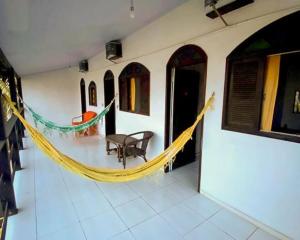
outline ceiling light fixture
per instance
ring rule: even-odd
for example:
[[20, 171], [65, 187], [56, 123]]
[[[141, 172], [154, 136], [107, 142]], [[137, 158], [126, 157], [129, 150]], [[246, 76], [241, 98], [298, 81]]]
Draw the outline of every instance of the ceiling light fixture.
[[130, 0], [130, 18], [133, 18], [131, 19], [135, 18], [135, 13], [134, 4], [133, 0]]

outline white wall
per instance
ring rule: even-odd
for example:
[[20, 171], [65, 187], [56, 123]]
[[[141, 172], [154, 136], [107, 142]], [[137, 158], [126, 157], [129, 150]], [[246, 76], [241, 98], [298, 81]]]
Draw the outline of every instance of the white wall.
[[[300, 161], [300, 148], [299, 144], [284, 141], [221, 130], [224, 84], [224, 80], [226, 57], [236, 45], [236, 41], [240, 42], [251, 33], [253, 28], [258, 30], [262, 22], [261, 18], [214, 34], [209, 37], [198, 42], [199, 45], [204, 47], [208, 55], [207, 88], [207, 94], [214, 90], [217, 96], [214, 110], [207, 115], [205, 121], [203, 148], [202, 191], [257, 220], [295, 239], [300, 239], [299, 223], [300, 219]], [[226, 44], [220, 44], [219, 39], [223, 39]], [[239, 36], [235, 32], [239, 30]]]
[[[163, 149], [165, 108], [166, 64], [174, 51], [184, 44], [197, 44], [208, 54], [207, 85], [206, 93], [207, 99], [214, 90], [216, 95], [214, 110], [209, 112], [205, 118], [204, 127], [202, 184], [202, 191], [258, 221], [278, 231], [295, 239], [300, 239], [300, 230], [298, 226], [300, 221], [300, 149], [299, 144], [267, 138], [237, 133], [221, 130], [221, 122], [225, 73], [225, 64], [227, 55], [241, 42], [256, 31], [275, 20], [300, 8], [299, 0], [255, 0], [256, 3], [224, 16], [232, 26], [225, 28], [219, 19], [212, 20], [204, 16], [203, 1], [192, 0], [123, 40], [123, 57], [118, 64], [112, 64], [106, 60], [103, 52], [89, 60], [90, 72], [84, 75], [87, 88], [89, 81], [93, 80], [97, 83], [98, 97], [98, 109], [102, 109], [104, 100], [103, 93], [103, 77], [106, 70], [112, 70], [115, 77], [115, 90], [118, 91], [118, 77], [123, 68], [133, 60], [143, 64], [150, 70], [151, 76], [150, 99], [150, 117], [118, 111], [116, 113], [116, 120], [117, 132], [131, 132], [146, 129], [154, 131], [156, 135], [151, 144], [151, 156], [155, 155]], [[59, 107], [56, 112], [67, 108], [65, 116], [70, 116], [80, 110], [79, 83], [82, 74], [68, 74], [68, 69], [56, 72], [24, 77], [24, 90], [25, 100], [30, 99], [30, 103], [47, 115], [52, 115], [61, 121], [67, 117], [59, 117], [49, 112], [55, 107]], [[60, 94], [56, 94], [55, 82], [68, 81], [68, 86]], [[59, 106], [51, 101], [56, 96], [55, 102], [64, 104]], [[67, 75], [71, 79], [65, 81]]]
[[80, 98], [80, 92], [78, 74], [77, 69], [71, 68], [28, 76], [22, 78], [23, 95], [25, 102], [29, 104], [34, 110], [47, 118], [47, 119], [55, 121], [62, 124], [71, 124], [71, 118], [80, 115], [81, 111]]

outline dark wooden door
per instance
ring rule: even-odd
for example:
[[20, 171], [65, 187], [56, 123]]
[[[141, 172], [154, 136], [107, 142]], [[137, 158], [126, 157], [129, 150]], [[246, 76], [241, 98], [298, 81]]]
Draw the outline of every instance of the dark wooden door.
[[[185, 130], [192, 125], [195, 120], [197, 116], [198, 109], [199, 103], [199, 95], [200, 74], [198, 71], [181, 69], [180, 68], [175, 70], [175, 77], [173, 105], [173, 141]], [[188, 141], [183, 150], [176, 155], [176, 160], [173, 165], [173, 169], [187, 164], [192, 162], [196, 160], [196, 130], [193, 135], [193, 141]]]
[[[114, 102], [111, 107], [109, 112], [105, 115], [105, 126], [106, 135], [114, 134], [116, 133], [115, 118], [115, 102]], [[115, 93], [114, 84], [114, 78], [105, 78], [104, 83], [104, 90], [105, 102], [105, 106], [106, 106], [111, 102], [114, 97]]]
[[86, 94], [85, 83], [84, 79], [81, 79], [80, 86], [81, 100], [81, 104], [82, 114], [86, 112]]

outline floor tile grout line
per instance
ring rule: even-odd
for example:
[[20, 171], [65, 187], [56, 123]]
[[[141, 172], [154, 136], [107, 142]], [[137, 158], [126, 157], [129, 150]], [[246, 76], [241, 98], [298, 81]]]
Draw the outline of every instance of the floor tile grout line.
[[[160, 212], [156, 211], [143, 197], [142, 195], [141, 198], [155, 213], [157, 214], [155, 215], [160, 217], [167, 222], [169, 222], [161, 215], [164, 211], [168, 211], [167, 210], [177, 206], [183, 203], [186, 199], [184, 199], [164, 210]], [[135, 226], [130, 227], [130, 229], [147, 221], [150, 220], [150, 219], [156, 217], [154, 216], [151, 217], [139, 223], [134, 225]], [[175, 178], [175, 181], [162, 188], [164, 188], [170, 185], [171, 184], [176, 183], [176, 179], [177, 181], [179, 180]], [[177, 233], [182, 237], [184, 237], [184, 234], [182, 234], [178, 232]], [[161, 190], [160, 188], [159, 190]]]
[[146, 222], [151, 219], [158, 216], [156, 213], [155, 215], [148, 217], [148, 218], [141, 221], [137, 223], [132, 226], [129, 227], [129, 229], [131, 229]]
[[210, 221], [207, 221], [222, 232], [229, 236], [230, 237], [234, 240], [240, 240], [238, 239], [237, 239], [229, 233], [220, 228], [219, 226]]
[[[207, 218], [200, 214], [201, 213], [195, 212], [202, 217], [203, 217], [204, 221], [199, 224], [190, 230], [188, 233], [184, 234], [184, 236], [185, 236], [193, 231], [200, 226], [207, 222], [211, 223], [210, 222], [209, 219], [210, 219], [214, 216], [223, 209], [221, 208], [218, 210], [213, 214]], [[187, 206], [186, 206], [189, 210], [193, 210]], [[222, 231], [223, 233], [223, 230]]]
[[[43, 236], [38, 236], [38, 235], [36, 232], [37, 236], [37, 240], [38, 240], [39, 237], [43, 237], [42, 238], [48, 235], [54, 234], [55, 233], [69, 226], [72, 226], [70, 225], [71, 224], [62, 226], [58, 229], [54, 231], [52, 231], [46, 234], [41, 235]], [[65, 184], [64, 179], [62, 175], [61, 168], [58, 166], [59, 167], [55, 166], [55, 168], [58, 172], [58, 173], [61, 177], [62, 182], [63, 180], [64, 186]], [[77, 216], [75, 208], [73, 206], [75, 214]], [[71, 197], [69, 200], [70, 200], [73, 205]], [[37, 150], [35, 147], [35, 152], [36, 154]], [[37, 220], [36, 218], [36, 225], [38, 221]], [[36, 162], [36, 158], [35, 156], [35, 160]], [[80, 222], [78, 221], [76, 220], [76, 222]], [[34, 166], [36, 167], [35, 164]], [[68, 189], [67, 190], [68, 192]]]
[[129, 230], [129, 228], [125, 222], [123, 220], [118, 213], [115, 208], [109, 200], [105, 195], [103, 191], [100, 186], [97, 186], [99, 185], [95, 183], [96, 187], [102, 192], [104, 197], [108, 202], [111, 206], [113, 210], [118, 217], [121, 222], [123, 223], [126, 228], [126, 230]]
[[[134, 193], [138, 196], [134, 198], [130, 200], [129, 200], [126, 202], [119, 204], [115, 206], [113, 206], [111, 202], [107, 197], [106, 195], [108, 195], [100, 188], [102, 187], [98, 186], [98, 184], [96, 184], [97, 186], [103, 194], [103, 195], [108, 202], [110, 203], [113, 208], [117, 208], [122, 206], [141, 197], [142, 196], [140, 196], [134, 191], [130, 188], [130, 190], [134, 192]], [[113, 189], [115, 190], [111, 190], [114, 191], [119, 190], [117, 189]], [[119, 188], [123, 187], [121, 186], [119, 187], [117, 188]], [[129, 187], [128, 184], [127, 187]]]
[[[235, 215], [233, 216], [237, 216], [237, 215], [230, 211], [222, 207], [221, 208], [221, 209], [208, 219], [207, 220], [208, 222], [212, 224], [220, 230], [229, 236], [236, 240], [239, 240], [237, 239], [229, 233], [219, 227], [218, 225], [211, 221], [209, 221], [212, 217], [216, 215], [223, 210], [229, 211], [231, 213]], [[242, 218], [241, 219], [254, 226], [255, 228], [251, 233], [246, 239], [247, 240], [259, 229], [257, 226], [247, 221], [246, 219]]]
[[114, 239], [113, 238], [122, 234], [128, 231], [129, 231], [129, 229], [125, 229], [125, 230], [118, 233], [114, 234], [108, 238], [108, 240], [110, 239]]
[[131, 235], [134, 239], [134, 240], [138, 240], [137, 239], [133, 233], [131, 229], [127, 230], [129, 231]]
[[136, 238], [132, 232], [130, 228], [127, 229], [119, 233], [115, 234], [108, 238], [111, 239], [120, 235], [126, 232], [129, 232], [133, 239], [136, 240]]
[[256, 232], [257, 232], [259, 228], [256, 226], [254, 227], [256, 227], [252, 233], [247, 237], [247, 240], [249, 240], [255, 233]]
[[[144, 198], [143, 194], [139, 194], [133, 187], [128, 184], [125, 185], [137, 195], [137, 197], [119, 205], [113, 206], [100, 186], [94, 180], [92, 184], [95, 184], [97, 189], [101, 192], [106, 201], [108, 202], [112, 209], [117, 215], [120, 220], [126, 226], [126, 230], [120, 232], [114, 236], [121, 234], [124, 232], [129, 231], [134, 239], [135, 237], [132, 231], [132, 228], [143, 223], [156, 216], [160, 216], [167, 221], [166, 219], [162, 217], [162, 213], [173, 207], [177, 206], [183, 203], [196, 195], [186, 197], [175, 204], [170, 206], [162, 211], [156, 211]], [[142, 199], [154, 212], [156, 214], [128, 228], [127, 225], [120, 216], [116, 209], [138, 199]], [[37, 161], [38, 156], [37, 153], [37, 149], [32, 145], [33, 155], [33, 168], [34, 176], [33, 180], [34, 184], [34, 197], [35, 219], [35, 231], [36, 239], [38, 239], [38, 230], [37, 225], [38, 221], [37, 206], [38, 208], [37, 187], [37, 180], [39, 175], [37, 173], [38, 168]], [[80, 217], [77, 213], [75, 207], [75, 203], [71, 196], [70, 192], [70, 188], [67, 183], [67, 177], [63, 173], [63, 169], [57, 166], [54, 170], [58, 170], [64, 185], [68, 192], [68, 197], [72, 204], [73, 209], [76, 215], [82, 231], [85, 238], [87, 240], [87, 237], [84, 231]], [[188, 234], [201, 225], [208, 222], [214, 226], [222, 232], [227, 235], [231, 238], [237, 239], [222, 229], [211, 220], [212, 218], [224, 209], [224, 208], [217, 204], [220, 208], [213, 214], [207, 218], [204, 218], [204, 221], [199, 224], [183, 236]], [[164, 186], [159, 186], [159, 188], [146, 194], [150, 194], [162, 189], [166, 189], [169, 185], [181, 183], [184, 187], [187, 183], [181, 177], [171, 176], [176, 180]], [[252, 224], [255, 228], [247, 238], [249, 240], [259, 229], [256, 225]], [[189, 210], [193, 210], [191, 208], [185, 205]], [[246, 219], [242, 218], [244, 220], [248, 222]], [[182, 236], [183, 234], [178, 233]], [[199, 212], [198, 214], [202, 216]], [[93, 216], [89, 218], [93, 218]]]
[[[145, 222], [156, 216], [160, 216], [161, 217], [159, 213], [159, 212], [156, 211], [143, 197], [143, 196], [138, 195], [138, 197], [127, 202], [119, 205], [115, 207], [111, 206], [114, 208], [115, 208], [115, 209], [123, 206], [138, 199], [139, 199], [143, 200], [154, 212], [156, 214], [132, 226], [128, 227], [128, 231], [129, 230], [132, 228]], [[118, 216], [122, 219], [119, 215], [117, 211]], [[101, 187], [97, 185], [100, 189]], [[134, 191], [131, 187], [130, 189]], [[126, 222], [125, 225], [127, 226]], [[103, 191], [102, 188], [101, 190]], [[104, 192], [103, 193], [105, 196]], [[129, 185], [128, 187], [130, 187]]]
[[81, 230], [83, 233], [85, 239], [88, 240], [88, 239], [84, 230], [83, 225], [82, 227], [82, 223], [79, 219], [79, 223]]
[[65, 187], [68, 192], [68, 197], [69, 197], [72, 204], [72, 206], [76, 216], [77, 216], [78, 219], [77, 219], [80, 226], [82, 232], [84, 236], [85, 240], [88, 240], [86, 234], [84, 230], [81, 222], [80, 217], [77, 212], [76, 209], [75, 204], [73, 200], [70, 195], [71, 195], [70, 192], [70, 190], [66, 182], [62, 172], [62, 170], [60, 167], [59, 171], [61, 175], [63, 183], [64, 183]]
[[[213, 225], [218, 229], [224, 233], [229, 236], [234, 240], [240, 240], [238, 239], [237, 239], [229, 233], [224, 230], [218, 226], [218, 225], [213, 222], [208, 220], [209, 223]], [[225, 209], [221, 209], [219, 212], [222, 210], [223, 210]], [[215, 216], [217, 214], [216, 212]], [[210, 219], [212, 218], [211, 216]]]
[[[194, 213], [197, 215], [198, 215], [203, 218], [203, 221], [195, 226], [188, 232], [184, 234], [180, 234], [184, 236], [186, 235], [201, 225], [207, 221], [207, 220], [204, 216], [197, 212]], [[160, 214], [164, 213], [166, 210], [167, 212], [167, 209], [164, 211], [159, 213], [159, 215], [163, 218], [168, 222], [169, 221]], [[172, 207], [172, 208], [178, 206], [185, 203], [182, 202], [173, 206]], [[184, 207], [188, 210], [192, 212], [193, 212], [192, 210], [185, 205], [182, 206]]]
[[142, 195], [141, 198], [153, 211], [158, 215], [160, 213], [154, 209], [143, 197]]

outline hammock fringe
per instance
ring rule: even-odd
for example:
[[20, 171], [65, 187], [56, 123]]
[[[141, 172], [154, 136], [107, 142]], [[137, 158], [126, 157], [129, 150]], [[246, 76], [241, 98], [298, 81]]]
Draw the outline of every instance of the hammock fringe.
[[204, 115], [211, 106], [214, 99], [214, 94], [211, 96], [198, 116], [192, 126], [191, 126], [181, 133], [181, 134], [167, 149], [157, 156], [143, 164], [133, 168], [127, 169], [113, 169], [94, 167], [86, 165], [69, 157], [61, 152], [51, 144], [49, 140], [27, 122], [18, 111], [8, 95], [3, 90], [3, 96], [12, 109], [14, 114], [15, 114], [27, 130], [33, 141], [41, 151], [42, 151], [52, 160], [66, 169], [72, 172], [82, 176], [96, 181], [107, 182], [123, 182], [135, 180], [148, 175], [152, 174], [167, 165], [171, 161], [173, 161], [176, 155], [191, 138], [194, 131], [198, 124], [202, 119]]

